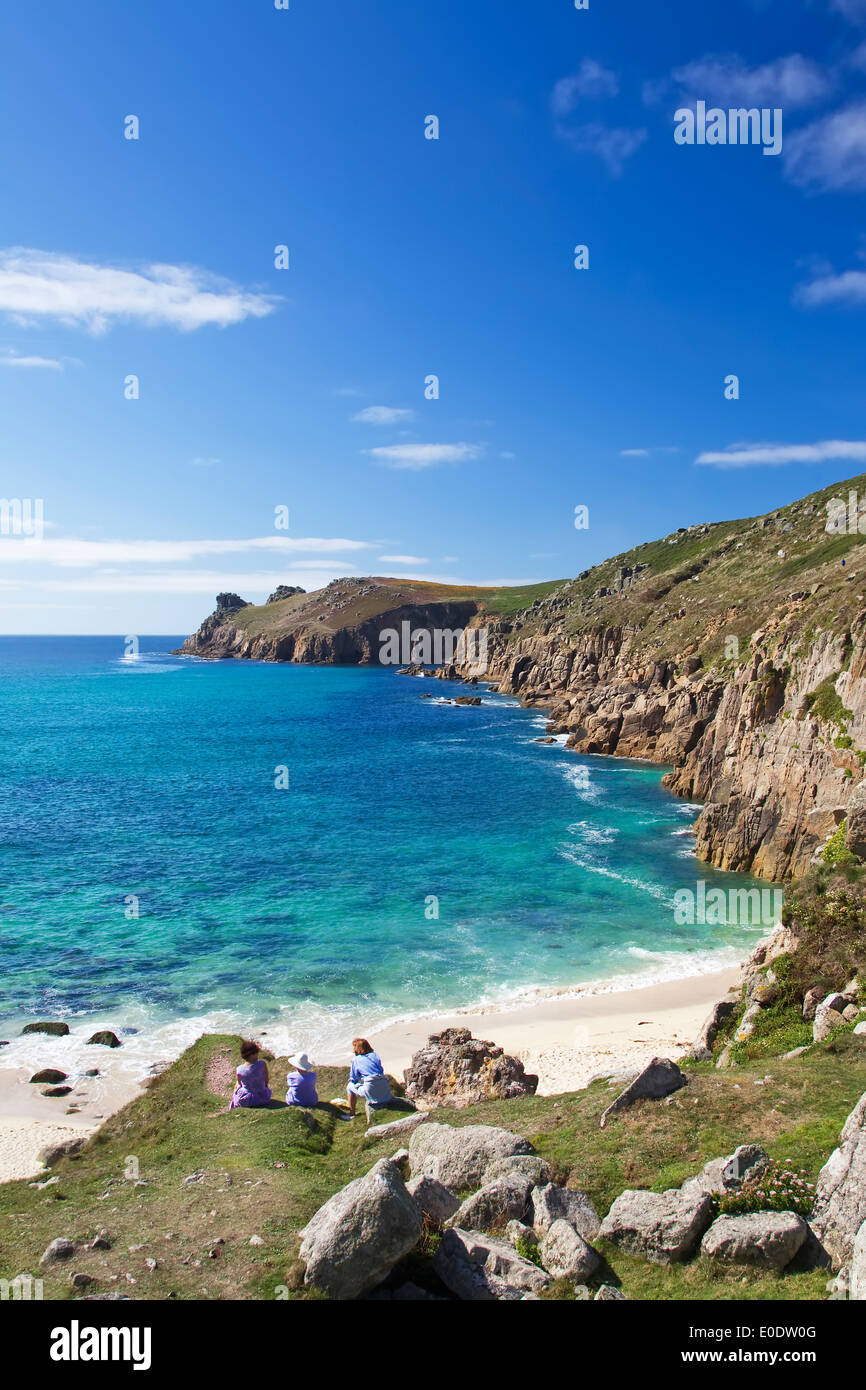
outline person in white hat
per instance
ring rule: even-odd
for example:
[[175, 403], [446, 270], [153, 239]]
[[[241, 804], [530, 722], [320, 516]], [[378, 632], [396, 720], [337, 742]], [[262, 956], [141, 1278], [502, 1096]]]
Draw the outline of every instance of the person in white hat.
[[318, 1096], [316, 1088], [316, 1073], [306, 1053], [300, 1052], [288, 1058], [288, 1066], [286, 1103], [290, 1106], [312, 1107], [318, 1104]]

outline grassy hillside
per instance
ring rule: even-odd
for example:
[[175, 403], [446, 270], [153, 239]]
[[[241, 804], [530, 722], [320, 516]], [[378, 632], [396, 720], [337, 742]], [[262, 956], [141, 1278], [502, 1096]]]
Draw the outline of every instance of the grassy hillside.
[[[327, 1104], [317, 1109], [312, 1131], [301, 1113], [278, 1107], [261, 1111], [222, 1111], [237, 1048], [237, 1039], [209, 1035], [194, 1045], [138, 1099], [107, 1122], [81, 1154], [61, 1161], [55, 1171], [60, 1181], [38, 1190], [24, 1181], [0, 1185], [0, 1278], [38, 1270], [39, 1255], [55, 1236], [89, 1240], [101, 1226], [110, 1233], [112, 1249], [86, 1252], [44, 1272], [46, 1299], [77, 1297], [69, 1281], [72, 1270], [89, 1274], [97, 1281], [88, 1292], [122, 1291], [134, 1299], [273, 1299], [284, 1285], [292, 1298], [316, 1296], [299, 1287], [296, 1254], [300, 1227], [328, 1196], [399, 1146], [394, 1142], [366, 1143], [363, 1119], [345, 1125]], [[697, 1171], [707, 1159], [729, 1152], [739, 1143], [758, 1140], [779, 1160], [790, 1158], [813, 1179], [836, 1142], [842, 1122], [866, 1086], [866, 1047], [848, 1033], [790, 1062], [762, 1058], [721, 1073], [710, 1063], [692, 1066], [691, 1083], [668, 1103], [643, 1102], [602, 1132], [597, 1120], [612, 1096], [606, 1082], [572, 1095], [491, 1103], [433, 1117], [451, 1124], [492, 1123], [526, 1134], [554, 1167], [558, 1178], [590, 1192], [602, 1214], [626, 1185], [665, 1189]], [[705, 1262], [659, 1268], [601, 1246], [609, 1265], [602, 1273], [636, 1299], [804, 1299], [824, 1297], [824, 1273], [789, 1273], [785, 1277], [745, 1270], [710, 1273]], [[320, 1071], [320, 1095], [342, 1095], [347, 1072]], [[412, 1256], [412, 1278], [429, 1279], [429, 1259]], [[270, 1068], [279, 1085], [286, 1068], [280, 1060]], [[124, 1177], [136, 1157], [141, 1180]], [[250, 1246], [254, 1234], [265, 1243]]]
[[417, 580], [371, 577], [360, 579], [343, 579], [310, 594], [299, 594], [272, 604], [250, 605], [232, 615], [232, 623], [249, 636], [275, 636], [299, 626], [317, 625], [326, 632], [333, 632], [345, 627], [353, 627], [402, 607], [435, 603], [473, 603], [478, 611], [497, 617], [511, 616], [554, 591], [564, 581], [549, 581], [536, 585], [508, 588], [494, 588], [455, 586]]
[[[700, 655], [706, 665], [723, 660], [726, 637], [738, 636], [745, 647], [753, 633], [778, 618], [780, 631], [807, 641], [823, 629], [846, 630], [863, 607], [866, 594], [866, 538], [858, 533], [827, 534], [827, 503], [832, 497], [847, 500], [850, 489], [866, 500], [866, 474], [834, 484], [763, 517], [683, 528], [662, 539], [641, 544], [590, 569], [561, 589], [566, 631], [573, 635], [598, 627], [634, 626], [642, 631], [642, 647], [649, 657], [672, 657], [692, 652]], [[622, 582], [621, 571], [641, 569], [632, 577], [626, 576], [624, 591], [599, 596], [599, 589], [615, 590]], [[549, 614], [542, 604], [528, 624], [540, 624]]]

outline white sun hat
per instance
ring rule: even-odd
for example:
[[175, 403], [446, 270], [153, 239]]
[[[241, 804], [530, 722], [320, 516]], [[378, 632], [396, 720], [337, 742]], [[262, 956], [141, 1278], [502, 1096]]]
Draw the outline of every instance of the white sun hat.
[[314, 1070], [309, 1058], [305, 1051], [288, 1057], [288, 1063], [301, 1072], [310, 1072]]

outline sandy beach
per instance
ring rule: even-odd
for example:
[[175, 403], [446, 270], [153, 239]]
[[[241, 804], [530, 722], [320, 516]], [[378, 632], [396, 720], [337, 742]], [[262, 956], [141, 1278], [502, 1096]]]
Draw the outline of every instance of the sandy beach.
[[[594, 1078], [638, 1068], [656, 1054], [678, 1059], [689, 1047], [713, 1004], [738, 984], [739, 970], [735, 968], [611, 993], [565, 993], [508, 1009], [491, 1008], [438, 1015], [395, 1024], [368, 1035], [391, 1073], [401, 1077], [413, 1054], [425, 1044], [429, 1035], [449, 1027], [469, 1027], [476, 1037], [491, 1040], [522, 1060], [528, 1071], [539, 1075], [539, 1094], [552, 1094], [584, 1087]], [[131, 1070], [118, 1054], [100, 1050], [99, 1077], [88, 1076], [81, 1062], [69, 1071], [70, 1094], [56, 1098], [42, 1094], [45, 1088], [29, 1081], [35, 1067], [56, 1064], [56, 1040], [34, 1035], [28, 1044], [33, 1053], [33, 1065], [0, 1067], [0, 1180], [48, 1177], [37, 1156], [46, 1145], [95, 1131], [103, 1120], [141, 1093], [142, 1067]], [[316, 1057], [320, 1064], [345, 1065], [349, 1049], [345, 1054]], [[86, 1059], [92, 1069], [95, 1060], [91, 1053]]]
[[688, 1049], [714, 1003], [739, 984], [739, 968], [735, 968], [613, 993], [560, 996], [508, 1010], [490, 1009], [461, 1012], [395, 1025], [369, 1036], [390, 1072], [398, 1077], [430, 1034], [448, 1027], [469, 1027], [474, 1035], [494, 1042], [522, 1060], [527, 1070], [540, 1076], [538, 1094], [553, 1094], [585, 1087], [594, 1077], [614, 1074], [643, 1065], [657, 1054], [676, 1059]]

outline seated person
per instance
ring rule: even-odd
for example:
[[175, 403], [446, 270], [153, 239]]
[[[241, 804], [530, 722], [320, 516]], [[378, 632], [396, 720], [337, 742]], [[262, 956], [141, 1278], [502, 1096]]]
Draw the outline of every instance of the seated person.
[[352, 1044], [354, 1055], [350, 1071], [350, 1078], [347, 1088], [349, 1107], [349, 1115], [342, 1117], [348, 1120], [355, 1118], [357, 1098], [361, 1096], [373, 1109], [387, 1104], [392, 1098], [390, 1086], [381, 1061], [369, 1042], [363, 1038], [355, 1038]]
[[238, 1083], [232, 1097], [230, 1108], [267, 1106], [271, 1100], [272, 1093], [269, 1087], [269, 1074], [266, 1062], [259, 1057], [260, 1047], [255, 1041], [244, 1041], [241, 1046], [243, 1064], [238, 1067], [236, 1073]]
[[316, 1088], [316, 1074], [306, 1053], [302, 1052], [288, 1058], [289, 1071], [287, 1078], [286, 1104], [290, 1106], [312, 1107], [318, 1105], [318, 1096]]

